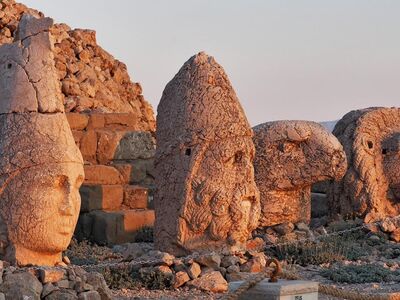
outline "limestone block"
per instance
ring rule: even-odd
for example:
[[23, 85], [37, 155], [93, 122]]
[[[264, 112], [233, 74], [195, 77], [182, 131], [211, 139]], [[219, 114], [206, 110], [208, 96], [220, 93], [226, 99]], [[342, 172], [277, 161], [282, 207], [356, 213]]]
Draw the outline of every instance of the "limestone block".
[[85, 174], [85, 184], [106, 184], [110, 185], [121, 184], [122, 182], [122, 178], [120, 174], [117, 169], [111, 166], [99, 165], [86, 165], [84, 166]]
[[147, 188], [131, 185], [125, 185], [123, 189], [123, 205], [129, 209], [143, 209], [147, 208], [148, 200], [148, 192]]
[[90, 162], [96, 162], [97, 144], [97, 135], [95, 131], [93, 130], [90, 130], [83, 132], [82, 136], [80, 140], [80, 150], [84, 160]]
[[89, 119], [89, 117], [87, 114], [75, 113], [68, 113], [66, 114], [68, 121], [68, 122], [71, 128], [71, 130], [83, 130], [87, 127]]
[[81, 212], [89, 212], [95, 210], [101, 210], [114, 211], [120, 209], [124, 198], [124, 189], [122, 185], [82, 185], [80, 189], [81, 198], [82, 202], [81, 208]]
[[114, 160], [125, 160], [146, 159], [154, 157], [155, 151], [155, 142], [150, 132], [142, 132], [128, 132], [124, 134], [120, 141], [115, 153]]

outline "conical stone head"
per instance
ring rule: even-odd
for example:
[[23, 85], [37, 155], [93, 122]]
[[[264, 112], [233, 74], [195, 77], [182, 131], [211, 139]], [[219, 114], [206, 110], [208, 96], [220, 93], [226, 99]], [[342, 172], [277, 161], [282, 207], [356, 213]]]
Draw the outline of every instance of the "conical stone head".
[[0, 129], [0, 258], [21, 265], [54, 265], [61, 261], [61, 255], [69, 244], [78, 218], [80, 207], [79, 188], [84, 178], [82, 157], [75, 143], [63, 109], [60, 95], [61, 91], [57, 78], [51, 51], [52, 45], [48, 29], [52, 22], [48, 19], [36, 19], [30, 16], [23, 16], [18, 31], [20, 40], [0, 47]]
[[188, 60], [166, 87], [158, 107], [157, 124], [156, 179], [157, 190], [155, 197], [156, 220], [155, 227], [155, 240], [157, 248], [176, 254], [181, 254], [211, 249], [228, 250], [243, 248], [252, 230], [257, 227], [260, 212], [259, 193], [254, 181], [254, 172], [252, 163], [254, 156], [254, 146], [252, 140], [252, 131], [237, 97], [223, 69], [213, 58], [203, 53], [199, 53]]

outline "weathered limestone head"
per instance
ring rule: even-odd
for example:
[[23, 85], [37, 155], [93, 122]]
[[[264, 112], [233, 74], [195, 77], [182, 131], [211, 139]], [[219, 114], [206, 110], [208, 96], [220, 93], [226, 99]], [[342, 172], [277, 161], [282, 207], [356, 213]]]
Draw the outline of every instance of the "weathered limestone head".
[[349, 167], [342, 181], [335, 183], [330, 189], [328, 198], [333, 212], [339, 213], [345, 216], [354, 216], [363, 217], [368, 222], [381, 219], [386, 216], [395, 216], [400, 215], [400, 108], [368, 108], [349, 112], [336, 125], [333, 133], [343, 145], [349, 161]]
[[0, 258], [21, 265], [31, 264], [38, 265], [54, 265], [62, 259], [61, 254], [69, 244], [78, 218], [80, 207], [79, 189], [84, 177], [82, 156], [76, 146], [63, 109], [60, 96], [61, 91], [58, 83], [51, 51], [52, 44], [48, 28], [53, 23], [51, 19], [36, 19], [26, 14], [21, 20], [18, 31], [18, 38], [14, 43], [0, 46], [0, 137], [0, 225]]
[[259, 204], [259, 193], [254, 181], [254, 172], [252, 163], [254, 156], [254, 146], [252, 142], [252, 132], [238, 99], [223, 69], [213, 58], [203, 53], [199, 53], [188, 60], [166, 87], [158, 107], [157, 123], [156, 182], [155, 208], [156, 212], [155, 231], [155, 243], [159, 249], [177, 254], [213, 249], [229, 249], [242, 246], [250, 236], [251, 231], [257, 227], [260, 209]]
[[347, 166], [346, 156], [342, 146], [334, 135], [328, 132], [324, 127], [317, 123], [308, 121], [276, 121], [262, 124], [254, 127], [254, 142], [256, 149], [256, 156], [254, 161], [255, 175], [255, 180], [260, 191], [261, 207], [262, 212], [260, 222], [260, 226], [269, 226], [286, 222], [309, 222], [311, 214], [311, 185], [316, 182], [327, 180], [339, 180], [345, 173]]

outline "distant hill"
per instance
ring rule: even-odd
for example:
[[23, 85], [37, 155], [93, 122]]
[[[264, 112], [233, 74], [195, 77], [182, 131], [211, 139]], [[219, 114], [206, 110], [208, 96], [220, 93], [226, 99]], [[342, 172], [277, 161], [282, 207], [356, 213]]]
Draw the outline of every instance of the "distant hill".
[[335, 126], [338, 121], [339, 120], [334, 120], [336, 121], [329, 121], [319, 122], [321, 125], [325, 127], [325, 128], [331, 132], [332, 132]]

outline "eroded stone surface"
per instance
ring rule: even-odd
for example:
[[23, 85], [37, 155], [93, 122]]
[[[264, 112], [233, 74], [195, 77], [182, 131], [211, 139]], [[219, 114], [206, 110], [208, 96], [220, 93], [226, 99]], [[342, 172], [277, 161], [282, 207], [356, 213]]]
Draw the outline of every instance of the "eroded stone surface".
[[252, 142], [252, 132], [236, 95], [222, 67], [211, 57], [202, 52], [188, 60], [164, 90], [158, 109], [157, 127], [156, 174], [157, 191], [155, 197], [156, 220], [155, 227], [155, 241], [158, 248], [171, 253], [180, 254], [197, 250], [230, 247], [234, 245], [241, 246], [248, 238], [251, 231], [257, 227], [260, 209], [259, 204], [259, 193], [254, 181], [254, 173], [252, 163], [254, 155], [254, 146]]
[[322, 126], [314, 122], [302, 121], [278, 121], [268, 122], [254, 127], [254, 142], [256, 149], [256, 156], [254, 161], [255, 179], [260, 192], [262, 214], [261, 215], [260, 225], [269, 226], [286, 222], [296, 223], [302, 221], [309, 222], [311, 215], [311, 185], [316, 182], [329, 179], [338, 180], [344, 175], [347, 166], [345, 153], [339, 141]]
[[[57, 84], [62, 84], [62, 93], [58, 96], [63, 99], [66, 112], [111, 112], [130, 113], [134, 115], [133, 119], [147, 125], [153, 132], [155, 123], [153, 110], [142, 95], [142, 89], [139, 83], [133, 83], [128, 74], [126, 65], [116, 59], [97, 44], [95, 31], [82, 29], [72, 29], [65, 24], [54, 24], [40, 12], [12, 0], [8, 0], [1, 3], [0, 12], [1, 16], [0, 21], [0, 44], [7, 44], [12, 42], [14, 38], [23, 39], [28, 36], [32, 36], [33, 32], [41, 32], [51, 26], [50, 30], [54, 39], [54, 46], [50, 55], [54, 55], [55, 61]], [[28, 29], [17, 30], [19, 22], [26, 22], [20, 19], [25, 12], [42, 20], [33, 22]], [[38, 82], [40, 89], [43, 94], [48, 83]], [[42, 48], [38, 48], [37, 54], [43, 58]], [[54, 109], [53, 105], [42, 109], [48, 110]], [[29, 38], [23, 43], [29, 43]], [[52, 102], [55, 104], [59, 105], [59, 102]], [[40, 39], [39, 35], [34, 39]], [[35, 53], [30, 53], [35, 57]]]
[[[30, 16], [23, 16], [19, 31], [24, 40], [16, 40], [13, 44], [1, 46], [0, 72], [0, 86], [6, 86], [13, 77], [13, 89], [0, 91], [1, 110], [0, 115], [0, 157], [0, 236], [1, 243], [0, 256], [8, 261], [22, 265], [30, 264], [39, 265], [54, 265], [62, 260], [61, 253], [69, 245], [78, 217], [80, 206], [79, 188], [83, 180], [83, 162], [81, 154], [76, 146], [64, 112], [59, 84], [56, 80], [51, 41], [47, 26], [53, 22], [46, 19], [37, 20]], [[23, 95], [25, 86], [34, 90], [34, 94], [28, 93]], [[16, 76], [20, 71], [24, 73], [25, 77]]]
[[349, 167], [343, 180], [334, 184], [329, 191], [328, 199], [331, 211], [347, 216], [355, 216], [364, 217], [366, 222], [382, 219], [386, 216], [396, 216], [400, 214], [400, 163], [399, 159], [400, 147], [400, 108], [368, 108], [366, 109], [352, 111], [345, 115], [336, 125], [333, 133], [343, 145], [349, 162]]

